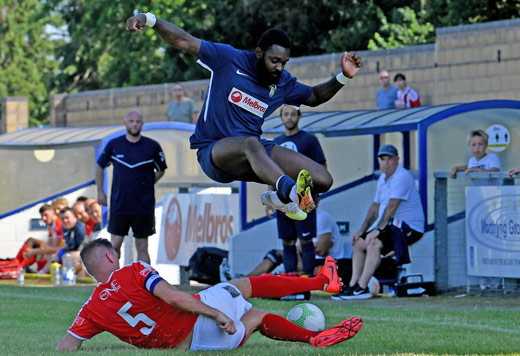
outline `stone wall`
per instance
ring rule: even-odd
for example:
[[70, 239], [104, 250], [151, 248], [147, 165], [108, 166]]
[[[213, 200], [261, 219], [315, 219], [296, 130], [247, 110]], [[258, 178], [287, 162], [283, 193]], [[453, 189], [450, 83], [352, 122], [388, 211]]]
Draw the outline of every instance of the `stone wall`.
[[0, 134], [1, 134], [29, 127], [29, 103], [27, 97], [3, 97], [2, 100], [2, 110], [0, 124]]
[[[303, 111], [355, 110], [376, 109], [375, 94], [379, 86], [378, 70], [387, 69], [392, 77], [398, 72], [404, 73], [410, 86], [418, 91], [423, 105], [434, 105], [495, 99], [520, 99], [520, 19], [442, 28], [436, 30], [436, 43], [389, 50], [358, 52], [363, 58], [364, 65], [358, 76], [327, 103], [315, 108], [304, 107]], [[75, 94], [54, 96], [51, 102], [51, 126], [100, 126], [120, 124], [125, 114], [131, 109], [137, 108], [143, 112], [146, 121], [164, 121], [166, 108], [172, 98], [171, 83], [159, 85], [92, 91]], [[324, 82], [339, 72], [341, 54], [326, 55], [292, 58], [285, 68], [305, 84], [314, 85]], [[193, 98], [201, 109], [208, 80], [184, 82], [186, 96]]]

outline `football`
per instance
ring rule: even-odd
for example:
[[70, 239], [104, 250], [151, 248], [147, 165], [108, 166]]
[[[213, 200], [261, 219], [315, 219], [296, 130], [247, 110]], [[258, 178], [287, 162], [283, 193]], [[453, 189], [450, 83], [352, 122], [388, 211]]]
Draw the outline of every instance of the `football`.
[[380, 285], [378, 280], [375, 277], [371, 276], [373, 277], [369, 280], [368, 287], [370, 292], [373, 297], [377, 297], [378, 294], [380, 289]]
[[323, 313], [320, 308], [313, 304], [309, 303], [303, 303], [295, 306], [290, 310], [287, 316], [288, 320], [297, 325], [309, 330], [316, 331], [324, 330], [325, 326], [325, 317]]

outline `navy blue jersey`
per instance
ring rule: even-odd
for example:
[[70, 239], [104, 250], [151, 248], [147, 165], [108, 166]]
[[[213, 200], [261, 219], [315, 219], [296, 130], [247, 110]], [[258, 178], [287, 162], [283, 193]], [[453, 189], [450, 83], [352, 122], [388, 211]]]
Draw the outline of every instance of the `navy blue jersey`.
[[283, 104], [299, 105], [306, 101], [312, 94], [312, 88], [299, 82], [285, 70], [282, 73], [279, 81], [276, 85], [266, 86], [259, 81], [256, 66], [256, 58], [254, 53], [236, 49], [228, 45], [202, 41], [200, 50], [199, 63], [211, 72], [211, 77], [204, 104], [196, 126], [195, 132], [190, 138], [191, 148], [201, 148], [212, 142], [226, 137], [247, 136], [261, 137], [263, 121], [267, 117]]
[[72, 230], [63, 229], [64, 238], [66, 246], [65, 249], [67, 251], [74, 251], [78, 250], [78, 249], [85, 238], [86, 232], [85, 228], [85, 224], [78, 220], [76, 224]]
[[301, 130], [294, 135], [290, 136], [286, 136], [285, 134], [278, 136], [273, 140], [276, 144], [287, 148], [300, 153], [310, 158], [316, 162], [322, 164], [326, 161], [322, 148], [316, 136], [303, 130]]
[[142, 136], [138, 142], [134, 143], [128, 141], [124, 135], [109, 141], [98, 159], [97, 163], [100, 167], [104, 168], [112, 163], [114, 165], [110, 203], [110, 211], [119, 214], [139, 215], [154, 214], [155, 198], [154, 193], [155, 171], [162, 171], [167, 168], [164, 155], [158, 142], [146, 137]]

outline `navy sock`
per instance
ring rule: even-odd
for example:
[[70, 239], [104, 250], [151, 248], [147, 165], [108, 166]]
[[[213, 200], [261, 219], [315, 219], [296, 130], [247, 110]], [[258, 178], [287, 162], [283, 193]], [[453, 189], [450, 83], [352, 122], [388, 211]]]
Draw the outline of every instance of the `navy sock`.
[[290, 177], [286, 175], [282, 175], [278, 180], [276, 186], [277, 195], [280, 200], [281, 201], [286, 204], [291, 202], [290, 194], [293, 186], [294, 186], [296, 182]]
[[297, 250], [295, 245], [291, 245], [293, 246], [283, 246], [283, 261], [285, 272], [296, 272], [297, 270], [297, 265], [298, 261], [297, 254]]
[[310, 242], [303, 244], [301, 244], [302, 252], [302, 257], [303, 273], [308, 275], [309, 276], [313, 276], [314, 274], [315, 260], [315, 249], [312, 240]]

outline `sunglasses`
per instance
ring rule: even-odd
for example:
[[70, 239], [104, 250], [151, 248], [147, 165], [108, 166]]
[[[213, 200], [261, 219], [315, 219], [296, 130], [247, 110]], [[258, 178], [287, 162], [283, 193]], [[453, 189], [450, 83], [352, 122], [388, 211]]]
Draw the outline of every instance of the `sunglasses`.
[[380, 79], [388, 79], [388, 76], [380, 76]]

